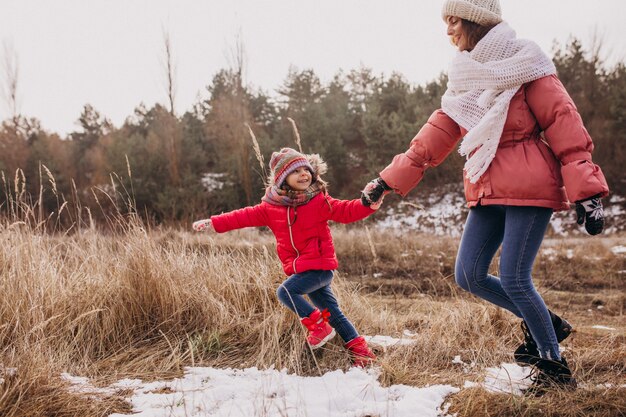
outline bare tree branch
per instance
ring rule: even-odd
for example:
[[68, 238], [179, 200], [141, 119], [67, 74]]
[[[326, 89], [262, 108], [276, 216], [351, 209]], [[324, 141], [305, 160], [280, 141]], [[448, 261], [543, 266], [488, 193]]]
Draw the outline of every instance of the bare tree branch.
[[163, 67], [165, 74], [165, 84], [169, 105], [169, 111], [171, 115], [175, 116], [175, 102], [177, 85], [176, 84], [176, 68], [174, 63], [173, 52], [169, 31], [163, 29], [164, 57]]
[[10, 42], [5, 40], [3, 43], [3, 62], [4, 78], [2, 88], [3, 99], [10, 113], [12, 119], [15, 126], [17, 126], [19, 121], [19, 103], [18, 92], [19, 70], [19, 61], [17, 53]]

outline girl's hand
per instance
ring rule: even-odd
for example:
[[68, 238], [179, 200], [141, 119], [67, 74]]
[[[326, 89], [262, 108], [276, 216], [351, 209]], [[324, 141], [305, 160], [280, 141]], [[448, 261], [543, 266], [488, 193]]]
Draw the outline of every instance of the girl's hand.
[[389, 193], [389, 191], [385, 191], [381, 197], [379, 198], [377, 202], [374, 202], [369, 205], [370, 208], [374, 210], [378, 210], [381, 206], [383, 203], [383, 202], [385, 195]]
[[361, 194], [361, 201], [363, 205], [368, 207], [372, 206], [373, 209], [378, 209], [382, 203], [382, 198], [391, 191], [391, 187], [388, 186], [383, 179], [379, 177], [367, 183]]
[[194, 230], [198, 232], [214, 231], [212, 223], [210, 219], [202, 219], [204, 220], [199, 220], [194, 222], [192, 226], [193, 230]]

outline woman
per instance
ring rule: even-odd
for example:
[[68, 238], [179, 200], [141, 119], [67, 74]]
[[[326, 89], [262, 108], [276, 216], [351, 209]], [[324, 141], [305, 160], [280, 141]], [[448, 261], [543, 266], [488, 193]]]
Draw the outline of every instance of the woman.
[[[603, 213], [600, 198], [608, 195], [608, 187], [600, 168], [591, 162], [593, 145], [574, 104], [557, 77], [553, 62], [531, 41], [516, 39], [515, 32], [502, 20], [499, 0], [446, 0], [442, 13], [450, 40], [459, 50], [449, 69], [448, 89], [442, 98], [442, 107], [433, 114], [412, 141], [407, 151], [396, 156], [377, 178], [366, 185], [361, 198], [365, 203], [374, 204], [385, 194], [392, 191], [404, 196], [419, 183], [427, 167], [439, 165], [461, 140], [460, 153], [467, 157], [464, 169], [465, 195], [470, 209], [458, 252], [455, 268], [456, 282], [464, 289], [521, 317], [526, 340], [514, 353], [519, 364], [534, 365], [538, 371], [529, 393], [540, 396], [551, 386], [574, 388], [576, 384], [565, 358], [560, 355], [558, 343], [570, 334], [571, 328], [568, 323], [549, 311], [533, 285], [531, 274], [532, 266], [553, 212], [568, 209], [571, 201], [576, 203], [579, 224], [585, 223], [586, 230], [592, 235], [600, 233], [603, 227]], [[499, 278], [488, 274], [489, 265], [501, 245]]]

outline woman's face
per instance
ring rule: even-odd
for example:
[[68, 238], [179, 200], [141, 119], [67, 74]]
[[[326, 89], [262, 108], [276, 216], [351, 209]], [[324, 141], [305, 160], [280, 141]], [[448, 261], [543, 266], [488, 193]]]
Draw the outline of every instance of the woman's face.
[[446, 20], [447, 22], [447, 34], [450, 38], [450, 42], [457, 47], [459, 51], [466, 51], [470, 50], [469, 45], [468, 39], [463, 27], [463, 22], [461, 18], [454, 16], [448, 16]]

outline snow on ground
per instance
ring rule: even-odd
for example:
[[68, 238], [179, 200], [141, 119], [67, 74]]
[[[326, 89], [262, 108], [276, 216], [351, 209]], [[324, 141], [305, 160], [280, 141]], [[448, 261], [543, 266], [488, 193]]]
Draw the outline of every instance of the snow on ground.
[[[433, 190], [424, 190], [418, 189], [410, 194], [410, 197], [396, 204], [383, 205], [378, 218], [383, 218], [377, 222], [379, 228], [399, 231], [412, 230], [435, 235], [457, 237], [461, 235], [468, 210], [463, 191], [463, 184], [446, 184]], [[603, 233], [605, 235], [626, 231], [626, 199], [620, 196], [614, 195], [610, 199], [603, 199], [605, 217], [609, 220]], [[576, 218], [575, 209], [555, 212], [550, 221], [550, 229], [553, 234], [559, 236], [581, 236], [585, 234], [584, 228], [576, 224]]]
[[508, 393], [516, 395], [523, 395], [523, 390], [529, 387], [532, 383], [529, 376], [531, 371], [531, 367], [521, 367], [513, 363], [502, 363], [499, 367], [495, 367], [486, 369], [486, 375], [484, 381], [479, 383], [468, 381], [465, 382], [464, 388], [475, 387], [480, 387], [490, 392], [501, 393]]
[[489, 368], [486, 370], [487, 374], [484, 381], [483, 385], [486, 390], [493, 392], [497, 392], [512, 393], [518, 395], [523, 395], [522, 391], [530, 386], [532, 382], [529, 377], [531, 371], [531, 367], [520, 367], [519, 365], [512, 363], [502, 363], [500, 367], [496, 368]]
[[[402, 385], [382, 387], [377, 379], [379, 375], [377, 371], [352, 368], [346, 372], [339, 370], [327, 373], [319, 377], [303, 377], [272, 369], [266, 370], [251, 368], [240, 370], [190, 367], [185, 369], [184, 377], [169, 381], [145, 383], [139, 380], [123, 380], [111, 385], [110, 389], [129, 389], [134, 390], [129, 399], [132, 404], [135, 417], [198, 417], [202, 416], [225, 417], [279, 416], [284, 417], [306, 416], [359, 417], [369, 415], [395, 417], [440, 416], [446, 396], [458, 392], [458, 388], [447, 385], [435, 385], [419, 388]], [[112, 414], [111, 417], [122, 417], [122, 414]]]
[[[86, 378], [63, 374], [62, 377], [72, 384], [69, 390], [87, 395], [127, 392], [127, 400], [132, 404], [134, 417], [253, 417], [257, 416], [274, 417], [322, 416], [333, 417], [355, 417], [372, 416], [389, 417], [438, 416], [446, 414], [446, 396], [460, 392], [459, 388], [449, 385], [431, 385], [424, 387], [397, 385], [382, 387], [379, 382], [380, 371], [376, 368], [366, 369], [352, 368], [345, 372], [341, 370], [332, 371], [316, 377], [304, 377], [273, 369], [261, 370], [256, 368], [238, 369], [221, 369], [206, 367], [186, 367], [183, 377], [166, 381], [144, 382], [138, 379], [123, 379], [105, 388], [94, 388]], [[482, 382], [466, 381], [463, 388], [480, 387], [490, 392], [520, 395], [531, 384], [530, 367], [521, 367], [513, 363], [503, 363], [498, 367], [486, 368]], [[466, 367], [476, 366], [462, 361], [458, 354], [451, 362]], [[113, 414], [109, 417], [122, 417], [124, 414]]]
[[611, 248], [611, 251], [616, 255], [626, 254], [626, 246], [623, 246], [619, 245], [621, 246], [616, 246]]
[[590, 328], [596, 329], [612, 331], [616, 331], [618, 329], [601, 325], [594, 325]]
[[3, 384], [5, 380], [4, 376], [8, 377], [15, 376], [17, 372], [17, 368], [8, 368], [3, 366], [5, 365], [1, 364], [0, 365], [0, 384]]
[[381, 346], [384, 348], [392, 346], [398, 346], [414, 344], [416, 340], [412, 338], [396, 338], [388, 336], [383, 336], [379, 335], [373, 336], [367, 336], [363, 335], [368, 344], [376, 345]]
[[227, 182], [227, 173], [205, 173], [202, 178], [201, 182], [205, 189], [209, 192], [216, 190], [221, 190]]
[[545, 256], [551, 261], [555, 260], [557, 255], [557, 251], [553, 248], [548, 247], [548, 248], [541, 249], [541, 253], [544, 257]]
[[[378, 227], [383, 229], [402, 230], [410, 229], [441, 236], [450, 236], [457, 237], [461, 235], [464, 219], [466, 214], [465, 201], [462, 193], [452, 191], [447, 192], [438, 193], [431, 193], [423, 198], [419, 197], [413, 201], [402, 201], [397, 206], [384, 209], [387, 216], [378, 222]], [[444, 187], [445, 191], [451, 187]]]

